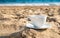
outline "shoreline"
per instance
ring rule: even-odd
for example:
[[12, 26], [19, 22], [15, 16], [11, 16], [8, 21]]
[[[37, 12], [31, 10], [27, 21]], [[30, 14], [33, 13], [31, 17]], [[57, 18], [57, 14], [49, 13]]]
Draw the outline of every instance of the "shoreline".
[[0, 6], [60, 6], [60, 3], [24, 3], [26, 4], [22, 3], [18, 4], [20, 3], [9, 3], [7, 4], [0, 4]]

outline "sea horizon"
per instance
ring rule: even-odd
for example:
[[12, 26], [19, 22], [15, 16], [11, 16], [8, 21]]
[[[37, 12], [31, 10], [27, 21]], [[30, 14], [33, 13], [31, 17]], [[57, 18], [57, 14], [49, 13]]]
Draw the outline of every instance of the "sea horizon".
[[60, 0], [0, 0], [0, 6], [60, 6]]

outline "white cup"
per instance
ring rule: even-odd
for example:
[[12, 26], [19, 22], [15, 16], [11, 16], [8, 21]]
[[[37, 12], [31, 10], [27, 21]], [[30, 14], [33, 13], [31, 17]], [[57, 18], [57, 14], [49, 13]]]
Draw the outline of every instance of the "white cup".
[[31, 25], [32, 24], [35, 26], [33, 27], [39, 28], [46, 23], [46, 20], [47, 16], [43, 15], [31, 15], [28, 17], [31, 21]]

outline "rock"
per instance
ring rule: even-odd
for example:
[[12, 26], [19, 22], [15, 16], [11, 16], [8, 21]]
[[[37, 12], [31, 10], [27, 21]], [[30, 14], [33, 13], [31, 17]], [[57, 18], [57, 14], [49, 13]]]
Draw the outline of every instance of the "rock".
[[48, 16], [54, 16], [54, 14], [52, 13], [48, 13]]

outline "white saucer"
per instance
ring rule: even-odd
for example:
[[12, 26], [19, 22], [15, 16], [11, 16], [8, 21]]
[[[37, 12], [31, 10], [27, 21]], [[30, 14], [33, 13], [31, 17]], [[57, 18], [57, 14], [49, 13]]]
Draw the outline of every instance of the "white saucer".
[[27, 22], [26, 27], [36, 29], [44, 29], [51, 28], [51, 25], [47, 24], [41, 25], [40, 27], [38, 26], [33, 25], [33, 24], [28, 23]]

